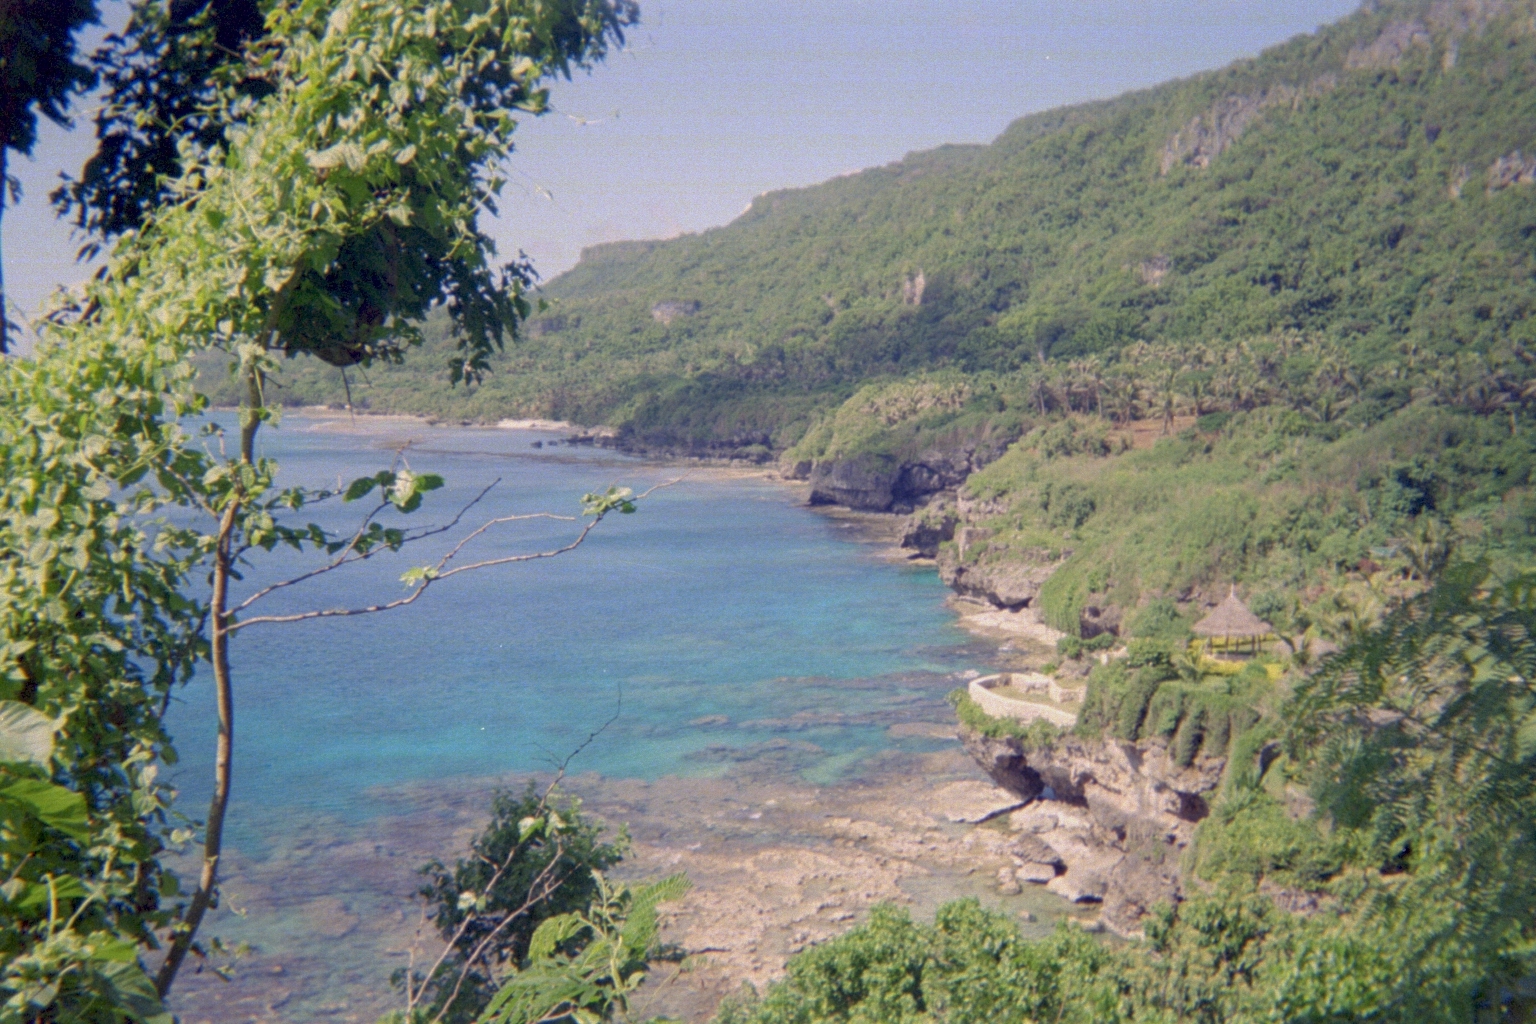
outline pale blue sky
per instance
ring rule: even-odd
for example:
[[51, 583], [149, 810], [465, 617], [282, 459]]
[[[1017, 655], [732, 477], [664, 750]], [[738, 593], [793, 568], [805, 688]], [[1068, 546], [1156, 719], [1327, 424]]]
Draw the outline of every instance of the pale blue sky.
[[[1225, 64], [1350, 13], [1356, 0], [752, 0], [642, 0], [643, 23], [630, 33], [628, 46], [591, 74], [553, 87], [554, 114], [526, 123], [498, 222], [488, 226], [507, 256], [526, 249], [546, 279], [573, 265], [585, 245], [625, 238], [664, 237], [730, 222], [761, 191], [813, 183], [942, 144], [990, 142], [1016, 117], [1070, 103], [1106, 97]], [[45, 200], [61, 169], [77, 169], [91, 147], [88, 123], [71, 133], [47, 127], [32, 161], [12, 160], [26, 192], [21, 206], [7, 211], [3, 228], [6, 284], [12, 300], [29, 316], [55, 287], [81, 279], [68, 229], [53, 218]], [[121, 3], [107, 2], [108, 19], [121, 20]]]

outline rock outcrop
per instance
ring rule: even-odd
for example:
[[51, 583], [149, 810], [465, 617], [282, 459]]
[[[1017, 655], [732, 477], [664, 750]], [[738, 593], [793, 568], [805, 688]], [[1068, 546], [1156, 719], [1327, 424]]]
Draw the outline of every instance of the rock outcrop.
[[1134, 743], [1063, 736], [1048, 748], [1026, 750], [1017, 738], [995, 739], [962, 728], [962, 745], [996, 783], [1032, 803], [1012, 815], [1011, 824], [1020, 835], [1010, 848], [1018, 881], [1043, 883], [1072, 902], [1103, 902], [1102, 921], [1122, 936], [1140, 933], [1142, 917], [1160, 902], [1177, 901], [1184, 891], [1178, 863], [1220, 782], [1225, 762], [1220, 758], [1198, 758], [1189, 766], [1176, 765], [1163, 742]]
[[806, 467], [802, 462], [788, 468], [787, 475], [811, 482], [810, 504], [840, 504], [856, 510], [911, 513], [916, 505], [931, 495], [958, 487], [973, 473], [998, 458], [1015, 437], [1002, 433], [954, 446], [928, 448], [908, 457], [871, 453], [836, 459], [818, 460]]
[[1491, 164], [1488, 171], [1488, 191], [1493, 192], [1516, 185], [1536, 183], [1536, 155], [1527, 156], [1517, 150], [1498, 159]]
[[[967, 563], [958, 546], [939, 548], [937, 558], [941, 580], [960, 595], [986, 601], [999, 608], [1016, 609], [1031, 605], [1041, 587], [1058, 566], [1059, 562], [1033, 562], [1019, 561]], [[962, 527], [961, 531], [976, 529]]]
[[845, 459], [817, 461], [811, 466], [808, 476], [811, 487], [809, 502], [813, 505], [843, 505], [853, 509], [872, 511], [889, 511], [894, 501], [894, 490], [902, 468], [893, 456], [866, 454]]
[[953, 495], [941, 493], [925, 507], [913, 513], [904, 526], [899, 543], [901, 548], [912, 552], [916, 557], [935, 558], [942, 544], [954, 538], [960, 519]]
[[1345, 56], [1344, 65], [1348, 70], [1381, 70], [1397, 67], [1413, 47], [1429, 47], [1432, 43], [1432, 37], [1427, 27], [1419, 19], [1409, 21], [1388, 23], [1376, 38], [1367, 43], [1358, 44], [1350, 49]]
[[1242, 136], [1264, 111], [1279, 106], [1295, 106], [1303, 100], [1326, 93], [1338, 85], [1334, 75], [1324, 75], [1303, 86], [1278, 83], [1252, 94], [1234, 94], [1222, 98], [1179, 130], [1164, 146], [1159, 158], [1160, 172], [1165, 175], [1176, 166], [1185, 165], [1204, 169]]

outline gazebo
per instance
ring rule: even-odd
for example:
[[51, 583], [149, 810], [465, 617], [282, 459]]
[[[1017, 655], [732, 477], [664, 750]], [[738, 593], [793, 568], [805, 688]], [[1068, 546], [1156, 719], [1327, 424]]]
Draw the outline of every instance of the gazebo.
[[1193, 626], [1192, 633], [1205, 639], [1207, 648], [1213, 648], [1218, 640], [1225, 649], [1248, 647], [1248, 653], [1256, 653], [1259, 645], [1263, 640], [1273, 635], [1273, 627], [1259, 618], [1237, 597], [1234, 584], [1228, 596], [1209, 614]]

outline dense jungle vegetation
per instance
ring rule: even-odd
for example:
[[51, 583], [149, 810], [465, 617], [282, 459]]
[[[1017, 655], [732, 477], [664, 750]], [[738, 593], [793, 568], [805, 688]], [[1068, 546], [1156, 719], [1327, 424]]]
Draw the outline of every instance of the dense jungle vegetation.
[[[1536, 337], [1536, 228], [1528, 154], [1536, 150], [1536, 40], [1526, 2], [1474, 5], [1397, 0], [1222, 70], [1109, 101], [1026, 117], [986, 147], [946, 147], [812, 188], [762, 195], [737, 222], [695, 236], [597, 247], [540, 293], [550, 303], [482, 384], [450, 392], [431, 347], [402, 364], [351, 373], [355, 400], [372, 409], [481, 420], [539, 415], [616, 427], [632, 445], [722, 451], [756, 445], [782, 451], [864, 383], [944, 368], [963, 374], [1013, 374], [1036, 362], [1111, 355], [1138, 341], [1201, 344], [1218, 350], [1278, 331], [1297, 331], [1336, 343], [1360, 363], [1389, 357], [1405, 344], [1432, 360]], [[345, 400], [340, 371], [301, 359], [281, 373], [284, 402], [339, 404]]]

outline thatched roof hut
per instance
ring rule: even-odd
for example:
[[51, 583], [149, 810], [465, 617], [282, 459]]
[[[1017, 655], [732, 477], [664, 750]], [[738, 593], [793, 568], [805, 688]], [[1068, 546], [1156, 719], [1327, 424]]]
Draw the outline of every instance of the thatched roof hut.
[[1236, 595], [1234, 585], [1229, 595], [1208, 615], [1193, 626], [1193, 632], [1201, 637], [1231, 641], [1257, 641], [1273, 634], [1273, 627], [1256, 616]]

